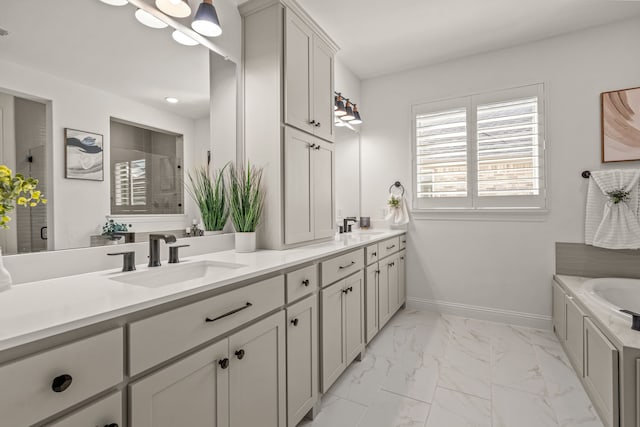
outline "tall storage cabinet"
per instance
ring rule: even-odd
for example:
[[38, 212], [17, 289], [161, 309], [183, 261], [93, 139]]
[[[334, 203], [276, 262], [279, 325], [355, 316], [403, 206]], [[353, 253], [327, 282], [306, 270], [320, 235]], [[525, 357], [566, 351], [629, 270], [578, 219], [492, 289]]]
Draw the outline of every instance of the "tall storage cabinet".
[[240, 6], [243, 22], [244, 127], [245, 157], [253, 163], [265, 167], [263, 179], [268, 196], [265, 204], [262, 224], [258, 231], [258, 243], [261, 248], [284, 249], [305, 242], [330, 238], [335, 232], [334, 197], [334, 162], [333, 89], [334, 57], [338, 47], [294, 0], [253, 0]]

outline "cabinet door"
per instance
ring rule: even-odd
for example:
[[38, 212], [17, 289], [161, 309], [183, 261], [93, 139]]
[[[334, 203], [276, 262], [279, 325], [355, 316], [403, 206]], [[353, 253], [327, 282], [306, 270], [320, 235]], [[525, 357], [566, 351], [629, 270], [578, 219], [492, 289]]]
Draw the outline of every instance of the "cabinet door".
[[285, 313], [281, 311], [229, 337], [230, 364], [229, 369], [229, 427], [259, 426], [264, 427], [286, 427], [286, 399], [285, 324]]
[[342, 280], [322, 290], [321, 304], [322, 315], [321, 319], [322, 353], [321, 368], [322, 376], [322, 392], [326, 393], [335, 380], [339, 377], [346, 367], [345, 351], [344, 346], [344, 316], [342, 300], [345, 281]]
[[334, 219], [333, 189], [334, 175], [334, 155], [333, 148], [328, 146], [329, 144], [316, 142], [316, 146], [320, 149], [312, 150], [313, 166], [313, 203], [314, 235], [315, 239], [331, 237], [335, 234]]
[[131, 425], [137, 427], [173, 427], [187, 424], [191, 427], [228, 427], [228, 362], [228, 341], [225, 339], [134, 383], [129, 386]]
[[565, 302], [566, 324], [565, 331], [566, 338], [564, 342], [565, 349], [579, 376], [583, 376], [583, 367], [584, 323], [584, 319], [585, 315], [582, 311], [576, 304], [572, 296], [565, 295]]
[[390, 314], [393, 315], [399, 307], [399, 282], [398, 257], [399, 256], [395, 255], [387, 260], [387, 264], [388, 272], [389, 294], [389, 304]]
[[317, 323], [318, 315], [318, 302], [317, 295], [313, 295], [287, 309], [287, 389], [288, 427], [295, 427], [316, 402], [318, 393], [318, 327]]
[[365, 324], [366, 342], [369, 343], [377, 333], [379, 329], [378, 326], [378, 284], [379, 274], [378, 265], [377, 263], [370, 266], [366, 269], [365, 294]]
[[314, 236], [314, 229], [312, 205], [311, 180], [311, 156], [316, 154], [316, 151], [310, 148], [314, 137], [289, 128], [285, 128], [284, 155], [284, 204], [285, 244], [290, 244], [313, 240]]
[[285, 45], [284, 64], [285, 92], [284, 96], [285, 108], [285, 122], [290, 125], [309, 132], [313, 132], [315, 127], [311, 117], [312, 75], [311, 64], [312, 60], [313, 36], [311, 29], [289, 10], [285, 11]]
[[604, 424], [608, 427], [617, 427], [619, 418], [618, 383], [618, 351], [594, 324], [588, 318], [584, 318], [584, 382], [589, 395]]
[[400, 306], [406, 303], [406, 264], [405, 259], [407, 253], [403, 252], [399, 255], [398, 264], [398, 278], [399, 300], [399, 304]]
[[564, 342], [566, 337], [565, 332], [566, 321], [565, 310], [565, 293], [557, 282], [552, 281], [552, 299], [553, 297], [552, 318], [553, 330], [561, 342]]
[[333, 52], [317, 35], [313, 40], [313, 67], [312, 71], [313, 87], [312, 106], [313, 104], [313, 120], [315, 120], [315, 135], [328, 141], [334, 142], [334, 129], [333, 122], [334, 112], [333, 108], [334, 102], [333, 76], [334, 70], [334, 61]]
[[52, 424], [46, 424], [50, 427], [80, 427], [103, 426], [109, 426], [114, 425], [119, 426], [123, 426], [122, 419], [122, 394], [118, 392], [89, 405], [58, 421]]
[[345, 338], [346, 360], [348, 365], [363, 350], [364, 344], [364, 329], [363, 325], [364, 319], [364, 276], [362, 270], [360, 272], [346, 279], [345, 288], [348, 292], [345, 293], [343, 298], [344, 302], [345, 318]]
[[389, 275], [388, 260], [384, 260], [379, 263], [379, 269], [380, 271], [378, 279], [378, 315], [379, 319], [378, 321], [379, 329], [382, 329], [391, 316], [391, 311], [389, 303]]

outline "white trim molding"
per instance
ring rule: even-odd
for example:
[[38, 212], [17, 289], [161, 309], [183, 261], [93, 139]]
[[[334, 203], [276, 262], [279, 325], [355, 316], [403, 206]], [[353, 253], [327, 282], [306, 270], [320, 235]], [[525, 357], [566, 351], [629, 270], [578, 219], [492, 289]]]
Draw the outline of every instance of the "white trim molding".
[[409, 297], [407, 300], [407, 307], [411, 309], [416, 309], [460, 316], [470, 318], [489, 321], [547, 330], [551, 330], [552, 324], [552, 320], [551, 316], [542, 315], [488, 307], [476, 306], [438, 300]]

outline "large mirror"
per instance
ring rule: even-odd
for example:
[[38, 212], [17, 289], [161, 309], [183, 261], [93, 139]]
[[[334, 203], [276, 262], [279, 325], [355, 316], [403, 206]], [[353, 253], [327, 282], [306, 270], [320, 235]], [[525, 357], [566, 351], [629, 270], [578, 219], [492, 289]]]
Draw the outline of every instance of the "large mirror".
[[[111, 243], [100, 237], [107, 216], [130, 227], [128, 241], [142, 241], [149, 232], [160, 231], [184, 232], [194, 221], [199, 222], [199, 212], [184, 190], [185, 176], [195, 167], [213, 162], [219, 165], [235, 159], [236, 147], [235, 99], [237, 67], [225, 53], [223, 57], [201, 45], [187, 46], [176, 43], [171, 36], [172, 28], [153, 29], [141, 24], [133, 15], [140, 0], [121, 7], [110, 6], [98, 0], [3, 0], [0, 4], [0, 162], [16, 172], [36, 178], [49, 203], [32, 209], [17, 207], [11, 214], [10, 229], [0, 231], [0, 244], [5, 254], [74, 248]], [[223, 27], [230, 18], [239, 29], [237, 9], [231, 0], [222, 0], [219, 12]], [[222, 109], [213, 101], [212, 92], [221, 94], [218, 104], [225, 104], [224, 112], [214, 117], [214, 111]], [[217, 148], [213, 142], [214, 133], [220, 137]]]
[[335, 152], [336, 190], [335, 199], [337, 220], [347, 217], [359, 217], [361, 212], [360, 177], [360, 134], [358, 130], [353, 127], [341, 126], [343, 127], [336, 127]]

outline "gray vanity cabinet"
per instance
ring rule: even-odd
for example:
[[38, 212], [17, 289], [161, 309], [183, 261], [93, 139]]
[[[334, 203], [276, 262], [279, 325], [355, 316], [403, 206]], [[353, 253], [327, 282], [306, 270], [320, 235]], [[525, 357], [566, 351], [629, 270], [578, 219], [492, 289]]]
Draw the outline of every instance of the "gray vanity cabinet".
[[[406, 251], [404, 250], [399, 254], [398, 261], [398, 308], [406, 303]], [[401, 242], [407, 238], [402, 235]]]
[[295, 427], [315, 404], [318, 398], [318, 298], [315, 294], [287, 308], [287, 399], [288, 427]]
[[565, 294], [565, 337], [564, 341], [566, 352], [579, 376], [583, 376], [584, 370], [584, 322], [585, 314], [575, 302], [573, 297]]
[[552, 323], [553, 331], [562, 343], [566, 337], [565, 330], [566, 321], [565, 314], [566, 305], [565, 298], [566, 294], [565, 293], [559, 284], [554, 281], [552, 283]]
[[378, 264], [376, 263], [366, 268], [365, 293], [365, 325], [366, 343], [370, 342], [379, 330], [378, 317], [378, 294], [377, 290], [379, 286], [379, 275]]

